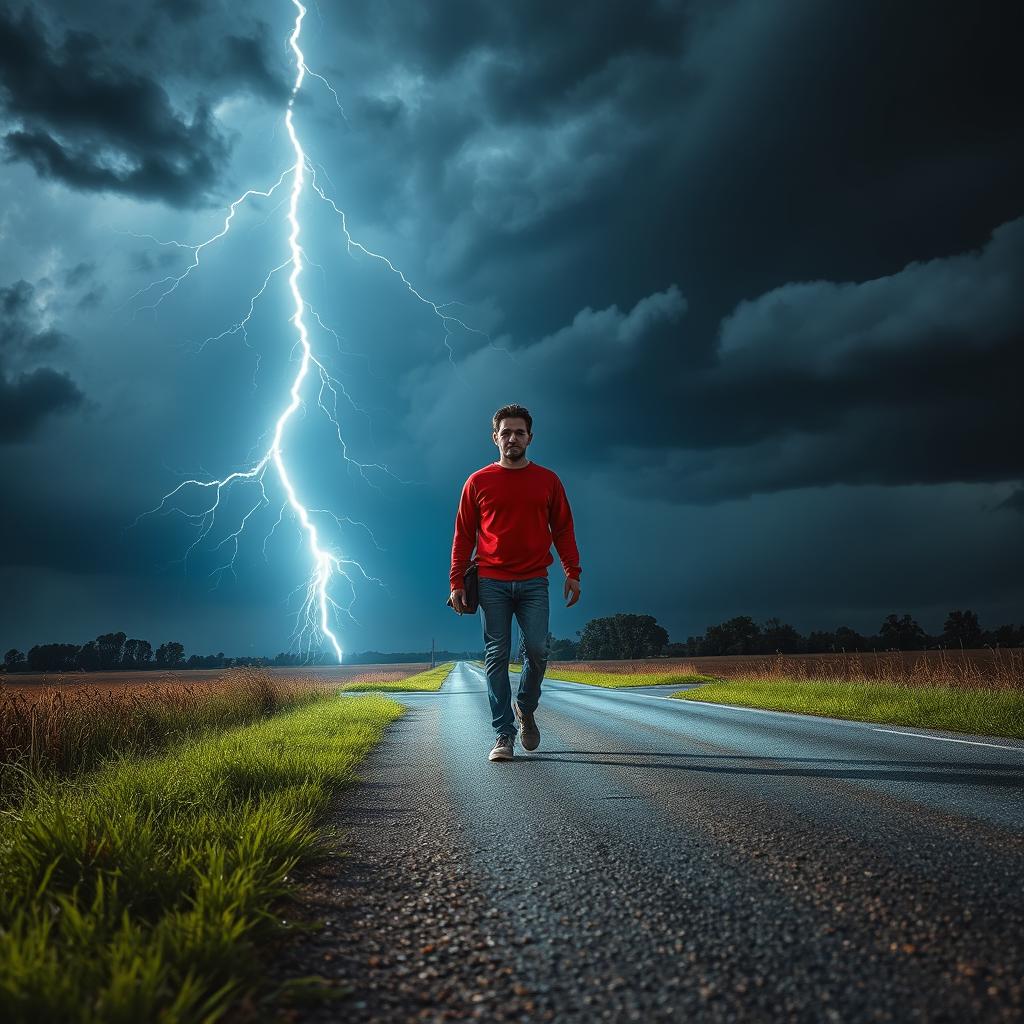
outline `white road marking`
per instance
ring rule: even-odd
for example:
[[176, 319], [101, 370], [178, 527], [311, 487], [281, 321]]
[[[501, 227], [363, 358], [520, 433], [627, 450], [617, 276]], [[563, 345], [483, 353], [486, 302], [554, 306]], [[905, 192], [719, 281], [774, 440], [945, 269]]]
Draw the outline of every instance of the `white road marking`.
[[874, 731], [934, 740], [959, 743], [1015, 751], [1019, 753], [1024, 753], [1024, 748], [979, 741], [974, 741], [955, 738], [880, 728], [874, 728]]
[[[815, 719], [832, 723], [872, 729], [872, 731], [995, 748], [1024, 753], [1024, 748], [1006, 745], [894, 730], [881, 728], [856, 720], [829, 718], [825, 716], [810, 715], [798, 713], [731, 705], [709, 701], [684, 701], [679, 698], [634, 692], [633, 696], [651, 699], [669, 700], [680, 706], [695, 705], [771, 715], [780, 715], [799, 718], [804, 720]], [[605, 692], [616, 692], [616, 688], [594, 687]], [[560, 682], [556, 678], [551, 682]]]
[[[595, 687], [591, 689], [605, 693], [615, 693], [619, 692], [646, 699], [657, 699], [670, 701], [681, 707], [701, 706], [711, 708], [723, 708], [745, 712], [796, 717], [803, 719], [813, 718], [853, 725], [861, 725], [865, 724], [853, 720], [825, 719], [821, 716], [811, 716], [794, 712], [789, 712], [730, 705], [711, 701], [686, 701], [679, 698], [636, 692], [623, 688]], [[570, 684], [553, 678], [550, 682], [560, 682], [573, 686], [589, 684]]]

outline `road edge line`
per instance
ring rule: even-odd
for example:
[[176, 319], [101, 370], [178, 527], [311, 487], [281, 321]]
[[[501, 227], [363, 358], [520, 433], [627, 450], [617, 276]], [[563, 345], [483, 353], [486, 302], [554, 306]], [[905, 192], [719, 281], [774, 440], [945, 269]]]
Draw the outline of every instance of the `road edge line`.
[[1019, 753], [1024, 753], [1024, 748], [974, 740], [969, 740], [950, 737], [904, 731], [877, 727], [873, 727], [873, 731], [940, 741], [951, 742], [1015, 751]]
[[[687, 701], [668, 696], [633, 692], [632, 696], [647, 699], [654, 699], [670, 701], [681, 707], [696, 706], [723, 708], [737, 711], [798, 718], [804, 721], [810, 720], [857, 727], [874, 731], [930, 739], [1009, 750], [1024, 754], [1024, 746], [1016, 746], [921, 733], [882, 728], [874, 723], [853, 719], [834, 718], [829, 716], [813, 715], [796, 712], [740, 706], [711, 701]], [[600, 687], [592, 687], [592, 689], [608, 693], [630, 693], [627, 689]], [[561, 682], [566, 685], [581, 685], [553, 678], [551, 682]]]

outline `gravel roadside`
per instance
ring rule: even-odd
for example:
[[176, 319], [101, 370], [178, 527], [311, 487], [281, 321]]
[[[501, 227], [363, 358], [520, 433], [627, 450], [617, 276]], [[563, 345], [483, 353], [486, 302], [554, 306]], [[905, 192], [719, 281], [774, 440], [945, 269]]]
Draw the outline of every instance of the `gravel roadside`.
[[489, 1020], [555, 1020], [555, 1006], [535, 980], [544, 972], [530, 935], [512, 926], [506, 913], [487, 897], [485, 880], [472, 867], [460, 824], [441, 783], [438, 765], [404, 757], [402, 752], [429, 750], [429, 745], [409, 743], [410, 735], [430, 727], [428, 710], [413, 710], [390, 728], [382, 745], [365, 762], [361, 773], [366, 780], [344, 791], [331, 810], [330, 825], [338, 830], [321, 862], [296, 873], [296, 896], [287, 911], [294, 930], [277, 945], [269, 980], [285, 987], [275, 1019], [306, 1024], [334, 1021], [369, 1022]]

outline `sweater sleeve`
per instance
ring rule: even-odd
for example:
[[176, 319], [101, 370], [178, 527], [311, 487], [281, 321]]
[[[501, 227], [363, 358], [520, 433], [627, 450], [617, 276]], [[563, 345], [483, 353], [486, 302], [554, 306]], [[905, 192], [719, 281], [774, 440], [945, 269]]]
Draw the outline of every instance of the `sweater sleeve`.
[[467, 480], [463, 489], [456, 517], [452, 550], [450, 574], [450, 586], [452, 590], [462, 588], [464, 574], [470, 563], [477, 538], [479, 515], [475, 499], [472, 492], [471, 481]]
[[574, 525], [570, 506], [563, 486], [560, 480], [556, 480], [550, 511], [550, 525], [553, 543], [560, 558], [563, 569], [567, 578], [579, 580], [581, 572], [579, 555], [574, 533]]

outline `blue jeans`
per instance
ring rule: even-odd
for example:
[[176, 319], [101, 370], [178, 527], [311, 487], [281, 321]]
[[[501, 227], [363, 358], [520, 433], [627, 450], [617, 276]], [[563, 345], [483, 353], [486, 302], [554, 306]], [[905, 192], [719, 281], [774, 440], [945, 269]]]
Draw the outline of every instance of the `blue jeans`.
[[536, 710], [541, 694], [541, 683], [547, 666], [549, 619], [549, 582], [547, 576], [522, 580], [507, 581], [480, 577], [479, 582], [479, 604], [483, 626], [488, 694], [495, 734], [516, 737], [517, 727], [511, 704], [511, 687], [508, 668], [510, 654], [512, 616], [518, 620], [525, 647], [525, 656], [516, 700], [523, 711], [530, 713]]

